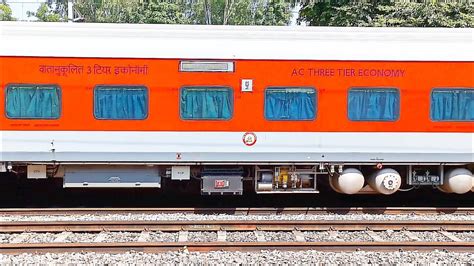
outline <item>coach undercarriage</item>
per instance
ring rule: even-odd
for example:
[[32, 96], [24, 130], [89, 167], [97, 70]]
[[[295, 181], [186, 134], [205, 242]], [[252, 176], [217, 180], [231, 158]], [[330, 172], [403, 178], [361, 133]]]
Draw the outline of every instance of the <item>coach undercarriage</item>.
[[250, 164], [196, 164], [188, 165], [184, 164], [176, 165], [152, 164], [108, 164], [66, 163], [56, 164], [7, 162], [1, 164], [1, 176], [14, 176], [18, 179], [40, 179], [63, 178], [63, 188], [159, 188], [165, 190], [181, 184], [196, 182], [200, 183], [200, 194], [205, 195], [241, 195], [252, 191], [258, 194], [264, 194], [319, 193], [321, 185], [342, 194], [381, 194], [390, 195], [398, 191], [407, 191], [426, 186], [436, 188], [445, 193], [463, 194], [473, 190], [474, 178], [472, 174], [474, 164], [452, 163], [447, 164], [439, 163], [420, 164], [372, 163], [332, 163], [324, 162], [312, 164], [298, 163], [272, 163]]

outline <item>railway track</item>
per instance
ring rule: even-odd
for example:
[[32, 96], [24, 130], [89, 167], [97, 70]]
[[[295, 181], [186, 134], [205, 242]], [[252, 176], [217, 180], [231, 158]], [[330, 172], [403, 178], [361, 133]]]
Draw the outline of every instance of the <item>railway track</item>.
[[[462, 232], [474, 232], [474, 220], [445, 221], [423, 220], [391, 220], [387, 221], [367, 220], [303, 220], [299, 221], [283, 220], [218, 220], [196, 221], [135, 221], [44, 221], [0, 222], [0, 233], [6, 241], [0, 244], [0, 253], [16, 254], [26, 252], [44, 253], [51, 252], [80, 252], [87, 251], [117, 253], [129, 251], [158, 252], [184, 250], [205, 252], [214, 250], [237, 251], [256, 251], [268, 249], [291, 250], [352, 251], [358, 250], [377, 251], [416, 250], [422, 251], [443, 250], [466, 252], [474, 251], [474, 239], [462, 239]], [[105, 212], [109, 211], [122, 213], [126, 210], [84, 210], [78, 212], [93, 211]], [[425, 240], [424, 235], [434, 235], [434, 240]], [[240, 241], [235, 241], [235, 235], [243, 234]], [[118, 240], [114, 238], [126, 235], [126, 239]], [[47, 215], [52, 215], [53, 210], [46, 210]], [[36, 216], [43, 210], [34, 210]], [[196, 240], [196, 235], [205, 236]], [[61, 210], [56, 210], [58, 215]]]
[[70, 215], [74, 214], [78, 215], [99, 214], [171, 214], [175, 213], [196, 214], [222, 214], [245, 215], [294, 214], [316, 215], [321, 214], [416, 214], [422, 215], [425, 214], [474, 214], [474, 208], [432, 207], [388, 207], [384, 208], [372, 207], [353, 207], [331, 208], [305, 208], [293, 207], [291, 208], [8, 208], [0, 209], [0, 215], [27, 215], [31, 216], [38, 215]]
[[43, 243], [21, 244], [2, 245], [0, 248], [0, 253], [5, 254], [38, 253], [81, 252], [120, 253], [131, 251], [142, 252], [158, 252], [181, 251], [186, 250], [192, 252], [227, 251], [239, 251], [243, 252], [267, 250], [283, 250], [287, 251], [306, 250], [311, 250], [337, 252], [364, 251], [371, 251], [386, 252], [403, 250], [408, 251], [412, 250], [421, 251], [443, 250], [461, 252], [472, 252], [474, 247], [473, 243], [461, 242], [457, 243], [435, 242], [311, 242], [268, 242], [264, 243], [242, 242], [238, 243], [220, 242], [205, 243], [193, 242], [169, 243], [158, 243], [153, 243]]
[[0, 232], [5, 233], [38, 232], [51, 232], [55, 233], [67, 231], [68, 232], [99, 232], [103, 231], [112, 232], [118, 232], [125, 231], [130, 232], [153, 231], [180, 232], [178, 231], [218, 231], [222, 230], [229, 231], [288, 231], [297, 230], [308, 231], [347, 230], [351, 231], [372, 230], [380, 231], [387, 230], [433, 231], [437, 230], [448, 231], [474, 231], [474, 221], [382, 221], [350, 220], [320, 221], [315, 220], [307, 221], [272, 221], [236, 220], [230, 221], [226, 220], [214, 221], [171, 221], [51, 221], [45, 222], [41, 221], [33, 222], [0, 222]]

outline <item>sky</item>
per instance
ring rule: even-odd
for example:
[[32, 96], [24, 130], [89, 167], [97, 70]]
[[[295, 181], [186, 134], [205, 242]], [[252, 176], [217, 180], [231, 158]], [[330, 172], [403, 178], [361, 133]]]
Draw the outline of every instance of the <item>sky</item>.
[[21, 21], [33, 21], [37, 19], [34, 17], [28, 17], [27, 15], [27, 11], [36, 12], [38, 8], [41, 4], [42, 3], [46, 2], [46, 0], [8, 0], [6, 1], [12, 10], [12, 16], [17, 19]]

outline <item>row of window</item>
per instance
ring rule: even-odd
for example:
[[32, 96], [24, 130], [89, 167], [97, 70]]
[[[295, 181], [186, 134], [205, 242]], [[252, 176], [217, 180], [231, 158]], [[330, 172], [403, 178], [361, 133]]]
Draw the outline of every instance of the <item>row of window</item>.
[[[6, 114], [7, 118], [32, 119], [58, 119], [61, 111], [61, 91], [58, 86], [50, 85], [9, 85], [6, 90]], [[94, 90], [94, 115], [97, 119], [116, 120], [142, 120], [148, 117], [148, 89], [143, 86], [97, 86]], [[228, 87], [196, 87], [182, 87], [180, 98], [180, 110], [181, 118], [187, 120], [229, 120], [233, 115], [233, 90]], [[270, 87], [265, 90], [264, 111], [265, 118], [269, 120], [315, 120], [317, 111], [317, 93], [314, 88], [302, 87]], [[351, 88], [348, 94], [348, 118], [353, 121], [393, 121], [398, 120], [400, 112], [400, 94], [398, 90], [393, 88]], [[474, 121], [474, 89], [434, 89], [431, 94], [431, 119], [435, 121]]]

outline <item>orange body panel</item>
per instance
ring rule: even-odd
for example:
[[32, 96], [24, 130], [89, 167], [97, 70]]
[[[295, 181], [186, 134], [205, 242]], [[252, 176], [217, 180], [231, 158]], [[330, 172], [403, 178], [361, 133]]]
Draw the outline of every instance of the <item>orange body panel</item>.
[[[73, 58], [5, 57], [0, 57], [1, 77], [0, 130], [61, 130], [106, 131], [226, 131], [339, 132], [474, 132], [474, 122], [434, 122], [430, 120], [430, 95], [433, 88], [459, 87], [474, 88], [474, 62], [364, 62], [342, 61], [271, 61], [235, 60], [235, 73], [184, 73], [178, 71], [179, 60], [171, 59], [119, 59]], [[44, 120], [8, 119], [5, 115], [5, 86], [19, 83], [32, 84], [56, 84], [60, 86], [62, 99], [61, 116], [58, 120]], [[149, 113], [147, 120], [127, 121], [95, 120], [93, 113], [93, 88], [100, 84], [123, 85], [145, 85], [149, 91]], [[180, 88], [188, 85], [213, 85], [228, 86], [234, 88], [234, 115], [230, 121], [185, 121], [180, 119], [179, 108], [179, 94]], [[307, 86], [316, 88], [318, 93], [317, 116], [314, 121], [267, 121], [264, 117], [264, 89], [269, 86]], [[347, 117], [347, 94], [350, 87], [391, 87], [398, 88], [400, 92], [400, 119], [394, 122], [359, 122], [349, 121]], [[40, 71], [41, 66], [50, 66], [57, 67], [71, 65], [83, 66], [83, 72]], [[116, 73], [117, 67], [128, 66], [146, 66], [147, 73]], [[253, 79], [253, 92], [241, 92], [240, 87], [241, 79]], [[385, 77], [373, 76], [373, 69], [397, 75]]]

